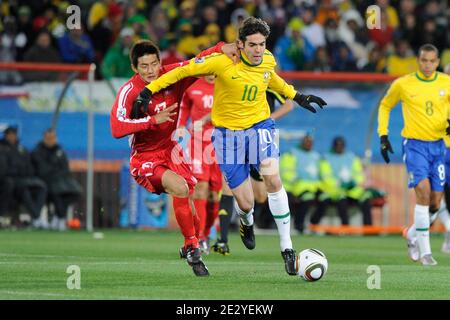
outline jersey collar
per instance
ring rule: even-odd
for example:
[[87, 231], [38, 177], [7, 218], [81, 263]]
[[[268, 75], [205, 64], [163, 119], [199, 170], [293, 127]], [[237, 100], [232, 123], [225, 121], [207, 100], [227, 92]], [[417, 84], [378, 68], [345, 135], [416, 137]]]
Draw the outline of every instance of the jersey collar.
[[439, 73], [435, 71], [431, 76], [427, 78], [422, 72], [418, 71], [415, 74], [416, 78], [421, 81], [426, 82], [431, 82], [437, 79], [438, 74]]
[[248, 58], [245, 54], [246, 53], [241, 50], [241, 52], [240, 56], [241, 60], [244, 64], [249, 66], [251, 67], [255, 67], [261, 65], [263, 61], [263, 60], [262, 58], [260, 63], [255, 65], [250, 63], [249, 59]]
[[145, 86], [149, 84], [150, 83], [148, 83], [142, 79], [142, 78], [137, 72], [134, 77], [136, 81], [140, 82], [139, 83], [144, 85]]

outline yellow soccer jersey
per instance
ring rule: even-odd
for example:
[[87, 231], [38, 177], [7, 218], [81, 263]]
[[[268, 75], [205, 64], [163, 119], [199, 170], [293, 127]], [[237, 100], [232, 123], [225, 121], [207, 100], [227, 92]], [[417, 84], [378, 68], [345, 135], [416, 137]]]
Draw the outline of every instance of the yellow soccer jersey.
[[272, 54], [266, 49], [262, 62], [258, 65], [251, 65], [243, 52], [241, 56], [241, 61], [236, 65], [225, 54], [215, 54], [205, 57], [192, 59], [187, 65], [177, 68], [163, 75], [146, 86], [151, 92], [155, 93], [186, 77], [212, 74], [216, 76], [214, 94], [214, 99], [211, 116], [213, 125], [217, 127], [222, 127], [234, 130], [241, 130], [246, 129], [257, 123], [270, 117], [270, 110], [266, 98], [266, 91], [268, 87], [291, 100], [295, 97], [296, 91], [293, 86], [288, 84], [275, 73], [276, 62]]
[[404, 138], [416, 139], [426, 141], [435, 141], [444, 137], [446, 133], [447, 121], [450, 108], [450, 76], [436, 71], [430, 78], [426, 79], [423, 74], [418, 71], [417, 72], [409, 74], [395, 80], [382, 100], [380, 104], [378, 115], [378, 132], [379, 136], [388, 135], [388, 129], [389, 117], [391, 109], [400, 101], [402, 102], [402, 110], [404, 122], [404, 127], [401, 134]]
[[446, 147], [446, 148], [450, 148], [450, 136], [446, 135], [444, 136], [444, 140]]

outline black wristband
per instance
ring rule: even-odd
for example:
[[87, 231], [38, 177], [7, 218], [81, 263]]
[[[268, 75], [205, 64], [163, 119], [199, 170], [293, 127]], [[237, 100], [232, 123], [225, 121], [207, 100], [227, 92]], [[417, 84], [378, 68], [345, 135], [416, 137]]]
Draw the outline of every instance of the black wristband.
[[150, 100], [152, 96], [152, 92], [146, 87], [144, 87], [144, 89], [140, 92], [140, 96], [145, 99], [148, 100]]

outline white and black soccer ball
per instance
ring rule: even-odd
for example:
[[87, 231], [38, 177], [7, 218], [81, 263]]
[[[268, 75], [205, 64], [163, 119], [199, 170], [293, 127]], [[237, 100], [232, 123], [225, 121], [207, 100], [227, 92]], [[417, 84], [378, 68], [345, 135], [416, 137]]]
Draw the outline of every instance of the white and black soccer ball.
[[301, 278], [307, 281], [315, 281], [319, 280], [326, 274], [328, 267], [328, 262], [326, 257], [324, 253], [319, 250], [310, 248], [312, 249], [306, 249], [302, 251], [298, 254], [297, 262], [297, 266], [298, 274]]

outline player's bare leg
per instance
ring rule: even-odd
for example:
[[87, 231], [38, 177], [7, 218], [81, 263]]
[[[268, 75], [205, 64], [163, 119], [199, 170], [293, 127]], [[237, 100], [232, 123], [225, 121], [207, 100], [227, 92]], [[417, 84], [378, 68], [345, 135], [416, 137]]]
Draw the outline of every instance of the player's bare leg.
[[258, 181], [254, 179], [251, 179], [252, 188], [254, 193], [255, 202], [260, 203], [264, 203], [267, 199], [268, 198], [266, 186], [264, 182], [264, 180]]
[[430, 216], [430, 225], [435, 221], [438, 215], [439, 210], [443, 196], [443, 192], [441, 192], [431, 191], [430, 196], [430, 206], [429, 210]]
[[170, 170], [166, 170], [162, 176], [162, 186], [164, 187], [165, 191], [173, 196], [173, 203], [176, 219], [180, 227], [185, 240], [184, 241], [184, 245], [180, 250], [180, 257], [185, 258], [190, 266], [191, 266], [195, 275], [200, 276], [208, 276], [209, 274], [208, 270], [201, 258], [201, 253], [194, 225], [193, 213], [192, 211], [189, 197], [190, 193], [189, 188], [184, 178]]
[[250, 171], [252, 187], [254, 194], [255, 199], [254, 210], [254, 214], [255, 220], [259, 222], [263, 228], [267, 226], [267, 219], [262, 215], [263, 213], [264, 206], [267, 200], [267, 192], [266, 187], [264, 183], [263, 178], [256, 169]]

